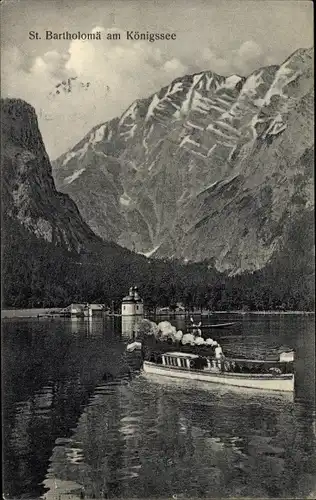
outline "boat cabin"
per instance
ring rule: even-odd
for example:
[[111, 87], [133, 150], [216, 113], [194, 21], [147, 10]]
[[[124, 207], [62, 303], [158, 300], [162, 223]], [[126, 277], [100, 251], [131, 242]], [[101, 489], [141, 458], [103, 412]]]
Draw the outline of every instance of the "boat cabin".
[[186, 369], [201, 369], [211, 371], [218, 371], [222, 369], [220, 360], [217, 359], [203, 358], [195, 354], [182, 352], [167, 352], [161, 355], [163, 365], [168, 366], [176, 367]]
[[178, 368], [190, 370], [201, 370], [209, 372], [221, 372], [258, 373], [267, 373], [272, 372], [289, 373], [293, 372], [293, 362], [287, 361], [277, 362], [261, 360], [239, 359], [232, 359], [226, 358], [222, 360], [217, 358], [200, 356], [196, 354], [183, 352], [166, 352], [161, 354], [161, 358], [158, 362], [167, 367]]
[[199, 356], [194, 354], [179, 352], [167, 352], [163, 354], [162, 355], [162, 363], [163, 365], [172, 366], [177, 366], [181, 368], [186, 368], [190, 369], [191, 368], [193, 364], [193, 360], [197, 359]]

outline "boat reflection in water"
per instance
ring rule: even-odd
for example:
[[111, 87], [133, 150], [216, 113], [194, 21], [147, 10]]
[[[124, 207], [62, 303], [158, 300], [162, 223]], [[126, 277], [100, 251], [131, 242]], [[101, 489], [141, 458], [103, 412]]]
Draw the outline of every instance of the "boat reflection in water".
[[254, 394], [244, 390], [230, 392], [227, 388], [207, 385], [207, 390], [196, 384], [194, 388], [187, 386], [188, 381], [175, 380], [159, 377], [150, 381], [142, 377], [137, 377], [130, 383], [126, 377], [119, 377], [110, 382], [98, 385], [83, 412], [71, 438], [57, 441], [51, 458], [50, 465], [44, 485], [48, 489], [45, 500], [77, 498], [140, 498], [155, 497], [170, 498], [174, 496], [215, 498], [234, 496], [261, 498], [270, 497], [285, 497], [306, 498], [314, 489], [312, 467], [315, 445], [314, 424], [310, 401], [298, 399], [294, 402], [281, 395]]

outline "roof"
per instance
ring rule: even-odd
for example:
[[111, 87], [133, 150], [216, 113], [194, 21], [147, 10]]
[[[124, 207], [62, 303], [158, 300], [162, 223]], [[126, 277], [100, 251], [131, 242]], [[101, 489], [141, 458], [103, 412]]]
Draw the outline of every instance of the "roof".
[[177, 352], [167, 352], [162, 354], [168, 356], [173, 356], [185, 358], [197, 358], [200, 356], [191, 353]]
[[141, 303], [143, 302], [141, 298], [140, 297], [136, 299], [134, 297], [130, 296], [127, 296], [122, 299], [122, 302], [127, 303], [127, 302], [130, 303]]
[[88, 307], [93, 310], [102, 310], [104, 309], [104, 305], [103, 304], [99, 304], [77, 303], [73, 303], [71, 304], [65, 308], [65, 310], [70, 309], [83, 309]]
[[122, 302], [127, 303], [133, 303], [136, 301], [131, 297], [124, 297], [122, 300]]

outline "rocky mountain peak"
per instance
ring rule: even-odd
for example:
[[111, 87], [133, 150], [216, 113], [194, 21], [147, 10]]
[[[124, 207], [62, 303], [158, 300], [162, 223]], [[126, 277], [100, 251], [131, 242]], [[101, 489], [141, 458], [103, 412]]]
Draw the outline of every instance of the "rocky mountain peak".
[[[53, 166], [57, 186], [75, 200], [83, 217], [97, 234], [141, 253], [185, 260], [215, 260], [217, 268], [235, 273], [262, 268], [283, 245], [292, 219], [298, 210], [308, 210], [313, 203], [311, 197], [312, 175], [310, 171], [311, 152], [313, 148], [313, 78], [312, 53], [311, 49], [299, 49], [282, 64], [259, 68], [246, 77], [235, 75], [223, 76], [207, 71], [178, 78], [146, 99], [135, 101], [120, 118], [98, 125], [76, 146], [58, 159]], [[297, 205], [298, 198], [306, 202]]]
[[83, 221], [75, 204], [68, 196], [57, 191], [52, 175], [52, 170], [38, 126], [37, 118], [34, 108], [24, 101], [17, 99], [3, 99], [1, 103], [1, 108], [2, 162], [2, 191], [3, 213], [7, 223], [10, 219], [19, 222], [23, 227], [40, 238], [71, 251], [79, 251], [93, 241], [98, 242], [99, 238], [95, 236], [89, 226]]
[[2, 132], [8, 137], [14, 138], [14, 142], [20, 146], [26, 148], [30, 151], [34, 150], [38, 150], [38, 148], [43, 146], [40, 135], [37, 133], [38, 125], [35, 109], [28, 103], [20, 99], [11, 99], [7, 98], [2, 100], [1, 101], [1, 118]]

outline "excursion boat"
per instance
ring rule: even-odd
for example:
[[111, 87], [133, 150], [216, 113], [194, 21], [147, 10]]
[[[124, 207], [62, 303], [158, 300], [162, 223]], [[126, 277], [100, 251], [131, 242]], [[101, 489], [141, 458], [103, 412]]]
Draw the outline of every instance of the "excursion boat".
[[271, 363], [271, 361], [227, 358], [220, 359], [212, 358], [202, 358], [197, 354], [182, 352], [164, 352], [155, 360], [144, 360], [143, 365], [143, 373], [169, 377], [221, 384], [238, 387], [271, 391], [294, 392], [294, 373], [291, 373], [293, 357], [293, 353], [282, 353], [278, 362]]

